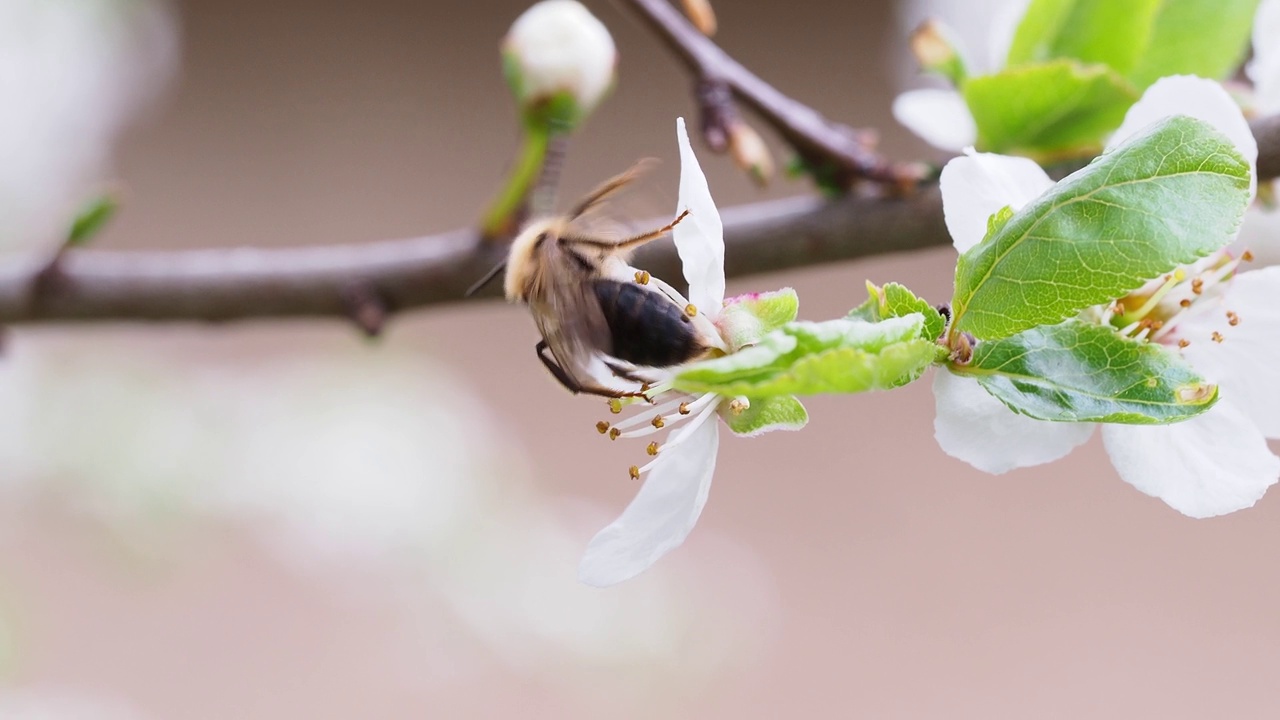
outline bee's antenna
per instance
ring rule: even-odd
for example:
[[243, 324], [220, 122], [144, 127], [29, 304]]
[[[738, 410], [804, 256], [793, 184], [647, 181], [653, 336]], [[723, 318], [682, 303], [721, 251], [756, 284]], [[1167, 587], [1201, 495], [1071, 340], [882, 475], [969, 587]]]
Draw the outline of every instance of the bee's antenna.
[[472, 296], [483, 288], [503, 271], [507, 265], [505, 260], [497, 264], [465, 292], [464, 297], [468, 298]]

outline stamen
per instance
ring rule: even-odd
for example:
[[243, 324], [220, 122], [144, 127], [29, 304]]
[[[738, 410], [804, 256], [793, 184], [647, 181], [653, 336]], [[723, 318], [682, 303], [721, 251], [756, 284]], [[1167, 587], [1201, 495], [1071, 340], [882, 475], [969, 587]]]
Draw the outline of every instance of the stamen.
[[733, 415], [740, 415], [750, 407], [750, 401], [745, 397], [738, 397], [730, 401], [729, 408]]
[[[1154, 310], [1160, 301], [1177, 285], [1185, 279], [1185, 271], [1181, 268], [1164, 276], [1164, 283], [1148, 297], [1144, 303], [1135, 311], [1127, 314], [1123, 312], [1124, 304], [1117, 301], [1117, 305], [1121, 308], [1121, 312], [1117, 313], [1120, 317], [1122, 322], [1131, 322], [1143, 319]], [[1122, 334], [1128, 334], [1128, 331], [1122, 331]], [[1193, 287], [1197, 281], [1193, 281]]]
[[652, 420], [651, 425], [656, 429], [660, 429], [664, 427], [665, 423], [661, 415], [655, 415]]
[[1227, 311], [1226, 316], [1228, 319], [1228, 324], [1231, 326], [1238, 326], [1240, 319], [1237, 313], [1233, 311]]
[[1183, 309], [1191, 307], [1193, 301], [1189, 298], [1184, 298], [1178, 303]]
[[609, 408], [611, 413], [616, 414], [620, 414], [622, 410], [622, 404], [620, 399], [616, 398], [613, 398], [608, 401]]
[[689, 406], [688, 402], [681, 402], [678, 408], [679, 415], [687, 415], [690, 413]]
[[1203, 292], [1204, 282], [1202, 278], [1196, 278], [1192, 280], [1191, 285], [1192, 292], [1197, 295], [1199, 295]]
[[610, 427], [610, 423], [604, 421], [600, 421], [596, 424], [596, 428], [601, 435], [605, 434], [609, 431]]
[[698, 313], [696, 306], [690, 303], [686, 305], [684, 310], [686, 315], [690, 317], [695, 317]]
[[1190, 341], [1184, 338], [1178, 341], [1178, 346], [1180, 349], [1184, 349], [1190, 345]]
[[645, 451], [651, 456], [655, 456], [659, 453], [660, 446], [658, 442], [654, 441], [655, 442], [650, 442]]
[[615, 440], [619, 438], [622, 432], [622, 431], [615, 427], [610, 429], [608, 435], [611, 440]]
[[1221, 343], [1224, 341], [1224, 337], [1219, 331], [1214, 331], [1211, 336], [1212, 340], [1217, 343]]
[[629, 475], [630, 479], [634, 480], [638, 480], [640, 476], [641, 469], [636, 465], [632, 465], [629, 469]]
[[1246, 249], [1241, 255], [1241, 259], [1246, 262], [1250, 262], [1254, 260], [1254, 255], [1250, 250]]
[[647, 285], [652, 277], [649, 272], [641, 270], [637, 270], [635, 274], [635, 281], [641, 285]]

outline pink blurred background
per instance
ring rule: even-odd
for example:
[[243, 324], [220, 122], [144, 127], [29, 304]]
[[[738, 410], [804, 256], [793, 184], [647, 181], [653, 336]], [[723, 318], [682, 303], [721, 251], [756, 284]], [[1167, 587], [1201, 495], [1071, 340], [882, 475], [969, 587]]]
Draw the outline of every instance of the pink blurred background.
[[[1061, 463], [992, 478], [944, 455], [932, 440], [933, 401], [927, 381], [890, 394], [813, 399], [806, 431], [723, 443], [712, 498], [690, 541], [641, 578], [602, 592], [577, 585], [573, 571], [583, 546], [635, 493], [626, 473], [640, 447], [603, 443], [593, 429], [603, 405], [566, 394], [531, 356], [536, 333], [525, 311], [492, 302], [400, 316], [375, 343], [339, 322], [19, 329], [0, 370], [0, 635], [0, 717], [146, 718], [692, 717], [863, 716], [885, 718], [1271, 717], [1279, 712], [1280, 499], [1268, 495], [1255, 509], [1204, 522], [1186, 518], [1119, 481], [1096, 439]], [[100, 245], [149, 248], [332, 243], [426, 234], [473, 223], [500, 181], [517, 141], [512, 103], [500, 78], [496, 43], [526, 3], [191, 0], [180, 4], [181, 70], [159, 106], [122, 142], [116, 168], [129, 202]], [[891, 121], [889, 101], [912, 78], [903, 33], [924, 10], [885, 2], [719, 0], [719, 43], [762, 76], [836, 119], [881, 130], [884, 151], [895, 158], [935, 157]], [[571, 196], [645, 155], [665, 161], [631, 209], [644, 218], [675, 204], [675, 116], [692, 113], [688, 76], [620, 3], [587, 2], [613, 32], [621, 53], [619, 86], [575, 142], [563, 188]], [[936, 302], [948, 297], [954, 252], [946, 249], [732, 281], [729, 292], [795, 286], [808, 320], [840, 315], [862, 298], [863, 280], [902, 282]], [[726, 159], [703, 152], [703, 166], [722, 205], [808, 192], [804, 182], [781, 180], [762, 193]]]

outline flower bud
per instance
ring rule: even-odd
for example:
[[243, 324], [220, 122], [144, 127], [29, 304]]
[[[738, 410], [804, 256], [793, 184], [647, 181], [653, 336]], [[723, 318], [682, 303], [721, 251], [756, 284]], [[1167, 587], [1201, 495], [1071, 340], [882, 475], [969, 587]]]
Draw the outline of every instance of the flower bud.
[[750, 175], [760, 185], [765, 185], [774, 173], [774, 164], [772, 155], [760, 135], [747, 123], [739, 120], [730, 124], [728, 135], [730, 153], [736, 164]]
[[683, 7], [686, 15], [694, 26], [704, 35], [711, 36], [715, 34], [717, 27], [716, 17], [709, 0], [682, 0]]
[[924, 70], [937, 73], [945, 77], [957, 86], [965, 80], [967, 72], [963, 60], [957, 50], [948, 28], [936, 19], [929, 19], [922, 23], [912, 34], [909, 41], [911, 51]]
[[613, 84], [617, 55], [613, 39], [604, 25], [576, 0], [543, 0], [525, 11], [513, 24], [502, 45], [506, 76], [527, 120], [559, 123], [572, 127], [596, 107]]

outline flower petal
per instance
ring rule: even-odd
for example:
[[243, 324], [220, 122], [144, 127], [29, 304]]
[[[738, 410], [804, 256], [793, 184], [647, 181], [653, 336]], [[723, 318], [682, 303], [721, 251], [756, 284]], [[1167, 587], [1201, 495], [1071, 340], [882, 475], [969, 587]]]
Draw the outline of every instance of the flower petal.
[[951, 152], [959, 152], [977, 142], [977, 131], [975, 122], [962, 96], [955, 90], [919, 89], [902, 93], [895, 98], [892, 108], [893, 114], [897, 121], [934, 147]]
[[677, 130], [681, 162], [681, 168], [677, 214], [687, 210], [691, 213], [673, 229], [673, 239], [682, 262], [684, 276], [689, 286], [689, 299], [692, 304], [713, 317], [718, 314], [723, 303], [725, 289], [723, 228], [720, 216], [710, 193], [706, 179], [690, 144], [683, 117], [677, 119]]
[[1255, 100], [1256, 110], [1263, 115], [1280, 112], [1280, 39], [1280, 0], [1264, 0], [1258, 8], [1255, 18], [1253, 32], [1253, 50], [1254, 56], [1247, 69], [1248, 74], [1255, 84]]
[[1239, 106], [1219, 83], [1194, 76], [1183, 75], [1166, 77], [1158, 80], [1145, 91], [1141, 99], [1130, 108], [1121, 126], [1108, 141], [1107, 150], [1112, 149], [1159, 120], [1174, 115], [1186, 115], [1209, 123], [1229, 138], [1237, 147], [1251, 167], [1251, 199], [1256, 193], [1256, 166], [1258, 151], [1256, 141]]
[[1037, 420], [1015, 413], [981, 387], [976, 380], [959, 376], [940, 368], [935, 374], [933, 386], [936, 404], [935, 437], [944, 452], [988, 473], [1000, 474], [1016, 468], [1032, 466], [1052, 462], [1065, 456], [1088, 439], [1093, 429], [1092, 423], [1057, 423]]
[[1225, 398], [1204, 414], [1180, 423], [1148, 426], [1107, 425], [1102, 428], [1103, 441], [1120, 477], [1146, 494], [1159, 498], [1178, 511], [1195, 518], [1212, 517], [1252, 506], [1280, 476], [1280, 459], [1270, 452], [1262, 435], [1243, 411]]
[[[1174, 335], [1191, 343], [1182, 351], [1194, 368], [1208, 379], [1219, 384], [1223, 398], [1241, 410], [1267, 437], [1280, 438], [1280, 372], [1276, 372], [1276, 360], [1280, 353], [1280, 266], [1242, 272], [1227, 282], [1220, 297], [1203, 297], [1179, 324]], [[1238, 323], [1232, 327], [1226, 312], [1232, 312]], [[1215, 332], [1220, 334], [1221, 343], [1211, 340]]]
[[1006, 65], [1013, 40], [1032, 0], [1010, 0], [990, 14], [990, 24], [988, 46], [990, 67], [992, 72], [1002, 69]]
[[1006, 206], [1011, 206], [1015, 212], [1050, 188], [1054, 183], [1038, 164], [1028, 159], [984, 153], [971, 153], [966, 156], [955, 158], [948, 162], [941, 173], [940, 186], [943, 199], [945, 220], [957, 251], [963, 253], [979, 243], [985, 237], [988, 218]]
[[634, 577], [684, 541], [699, 517], [707, 499], [716, 461], [719, 437], [714, 412], [706, 412], [693, 420], [669, 439], [670, 450], [662, 454], [650, 470], [640, 491], [619, 518], [601, 531], [590, 541], [579, 567], [579, 580], [585, 584], [600, 587], [612, 585]]

